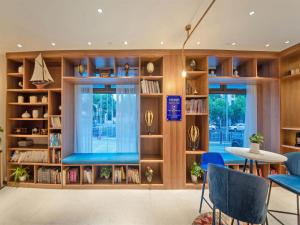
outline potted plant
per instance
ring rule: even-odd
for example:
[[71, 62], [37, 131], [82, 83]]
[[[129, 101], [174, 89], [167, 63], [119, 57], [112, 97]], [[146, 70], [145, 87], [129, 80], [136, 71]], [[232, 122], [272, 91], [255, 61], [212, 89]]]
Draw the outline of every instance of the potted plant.
[[19, 182], [23, 182], [27, 180], [26, 179], [30, 176], [29, 175], [26, 168], [23, 168], [22, 166], [18, 166], [13, 169], [13, 173], [10, 175], [14, 177], [14, 181], [15, 183], [19, 181]]
[[203, 172], [203, 171], [199, 165], [195, 162], [194, 162], [191, 169], [191, 178], [192, 182], [196, 184], [197, 182], [198, 184], [198, 178], [201, 178], [201, 176]]
[[112, 171], [111, 167], [103, 167], [101, 168], [100, 177], [102, 178], [109, 179], [111, 175]]
[[253, 153], [259, 153], [260, 145], [260, 144], [264, 142], [264, 138], [261, 134], [257, 133], [258, 134], [252, 134], [249, 139], [250, 141], [250, 152]]
[[151, 167], [147, 166], [145, 173], [145, 176], [149, 184], [150, 182], [151, 184], [152, 180], [154, 171], [153, 170]]

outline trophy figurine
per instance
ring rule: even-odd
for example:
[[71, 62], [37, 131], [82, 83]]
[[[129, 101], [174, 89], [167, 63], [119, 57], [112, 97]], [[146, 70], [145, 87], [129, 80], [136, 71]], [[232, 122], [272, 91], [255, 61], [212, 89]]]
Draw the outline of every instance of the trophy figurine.
[[200, 131], [198, 127], [194, 125], [192, 125], [188, 131], [188, 136], [191, 143], [192, 149], [193, 151], [197, 149], [198, 145], [199, 135], [200, 137]]
[[150, 111], [146, 111], [145, 114], [145, 121], [147, 128], [147, 132], [149, 136], [151, 133], [151, 129], [153, 121], [154, 115], [153, 117], [153, 112], [149, 110]]

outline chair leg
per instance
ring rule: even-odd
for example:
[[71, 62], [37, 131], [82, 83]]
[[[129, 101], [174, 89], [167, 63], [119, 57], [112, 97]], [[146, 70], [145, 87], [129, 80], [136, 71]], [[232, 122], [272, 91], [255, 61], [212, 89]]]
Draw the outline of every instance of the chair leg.
[[257, 172], [257, 176], [261, 176], [260, 175], [258, 164], [258, 161], [255, 161], [256, 168]]
[[[268, 218], [266, 214], [266, 220], [265, 220], [265, 225], [269, 225], [269, 223], [268, 223]], [[267, 213], [268, 214], [268, 213]]]
[[232, 225], [234, 224], [234, 219], [232, 219], [231, 224]]
[[205, 187], [206, 183], [207, 171], [204, 172], [203, 180], [202, 191], [200, 203], [199, 213], [201, 213], [202, 209], [203, 201], [204, 197]]
[[299, 195], [297, 195], [297, 224], [300, 225], [300, 218], [299, 205]]
[[221, 222], [222, 214], [221, 210], [219, 210], [219, 225], [221, 225]]
[[247, 166], [248, 159], [245, 159], [245, 164], [244, 165], [243, 172], [247, 171], [246, 170], [246, 166]]
[[270, 181], [270, 185], [269, 190], [267, 201], [267, 207], [268, 209], [270, 198], [272, 186], [272, 181]]
[[213, 207], [213, 218], [212, 225], [216, 225], [215, 221], [216, 217], [215, 219], [216, 215], [216, 209], [214, 205]]

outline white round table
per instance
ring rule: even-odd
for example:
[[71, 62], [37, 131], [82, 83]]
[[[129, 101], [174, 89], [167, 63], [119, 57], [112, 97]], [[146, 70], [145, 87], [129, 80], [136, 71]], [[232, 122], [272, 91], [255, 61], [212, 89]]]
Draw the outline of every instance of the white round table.
[[[245, 158], [244, 173], [246, 168], [247, 162], [249, 159], [250, 163], [250, 173], [253, 173], [253, 161], [255, 161], [256, 165], [256, 167], [257, 169], [258, 161], [266, 163], [281, 163], [287, 161], [287, 157], [284, 156], [280, 154], [262, 150], [261, 149], [259, 153], [252, 153], [248, 151], [250, 150], [249, 148], [237, 147], [226, 147], [225, 150], [226, 151], [232, 154], [240, 157]], [[258, 176], [259, 174], [258, 168], [257, 170]]]

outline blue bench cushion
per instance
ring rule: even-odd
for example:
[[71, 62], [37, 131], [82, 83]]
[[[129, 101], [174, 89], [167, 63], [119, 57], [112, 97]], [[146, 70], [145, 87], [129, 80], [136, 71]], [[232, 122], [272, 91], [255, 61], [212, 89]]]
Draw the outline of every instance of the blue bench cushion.
[[299, 195], [300, 193], [300, 178], [299, 176], [285, 175], [270, 175], [269, 178], [270, 180], [287, 189]]
[[139, 162], [139, 154], [137, 153], [74, 153], [64, 158], [62, 161], [63, 164], [138, 164]]

